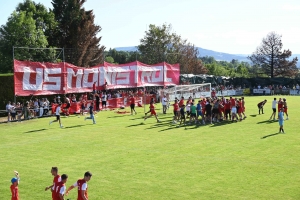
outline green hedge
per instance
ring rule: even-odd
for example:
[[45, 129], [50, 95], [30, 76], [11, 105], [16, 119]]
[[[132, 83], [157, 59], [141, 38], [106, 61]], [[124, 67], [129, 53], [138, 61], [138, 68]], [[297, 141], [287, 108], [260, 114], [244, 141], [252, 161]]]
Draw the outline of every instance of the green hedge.
[[5, 107], [8, 101], [14, 102], [14, 78], [11, 74], [10, 76], [0, 76], [0, 110], [5, 110]]

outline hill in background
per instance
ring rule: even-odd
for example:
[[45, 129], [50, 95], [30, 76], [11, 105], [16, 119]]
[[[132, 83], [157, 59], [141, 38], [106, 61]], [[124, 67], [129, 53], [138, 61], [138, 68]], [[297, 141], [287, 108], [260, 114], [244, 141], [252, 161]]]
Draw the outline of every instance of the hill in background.
[[[248, 60], [247, 57], [249, 55], [243, 54], [232, 54], [220, 52], [215, 51], [201, 48], [202, 47], [195, 47], [199, 49], [198, 50], [201, 58], [206, 56], [210, 57], [210, 56], [215, 58], [215, 60], [220, 61], [225, 61], [229, 62], [233, 60], [233, 59], [237, 60], [241, 62], [249, 62], [249, 58]], [[137, 51], [137, 47], [136, 46], [132, 46], [130, 47], [116, 47], [115, 49], [118, 51]], [[299, 57], [297, 58], [300, 59], [300, 54], [293, 54], [291, 57], [291, 59], [295, 57]], [[300, 62], [298, 62], [297, 65], [298, 68], [300, 68]]]

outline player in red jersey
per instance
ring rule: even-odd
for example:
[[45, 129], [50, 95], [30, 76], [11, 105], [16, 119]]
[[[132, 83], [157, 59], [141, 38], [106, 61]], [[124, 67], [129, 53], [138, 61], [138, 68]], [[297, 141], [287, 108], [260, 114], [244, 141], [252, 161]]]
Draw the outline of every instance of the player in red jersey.
[[179, 102], [179, 108], [183, 107], [181, 106], [184, 105], [184, 97], [181, 97], [181, 100]]
[[242, 121], [242, 110], [243, 112], [242, 103], [242, 99], [241, 98], [236, 101], [237, 109], [237, 113], [239, 117], [239, 120]]
[[132, 116], [134, 111], [136, 115], [137, 113], [135, 110], [135, 99], [133, 95], [130, 97], [130, 106], [131, 110], [131, 114]]
[[10, 187], [11, 192], [12, 196], [11, 200], [19, 200], [19, 194], [18, 187], [20, 178], [18, 173], [16, 170], [15, 173], [16, 177], [12, 178], [11, 181], [12, 185]]
[[88, 170], [86, 173], [85, 171], [84, 178], [82, 179], [80, 179], [67, 189], [66, 194], [65, 192], [66, 197], [69, 193], [69, 191], [76, 187], [78, 187], [78, 195], [77, 200], [88, 200], [88, 187], [87, 182], [91, 179], [92, 175]]
[[176, 123], [176, 120], [179, 120], [180, 112], [179, 114], [180, 108], [183, 106], [180, 107], [178, 103], [178, 100], [176, 99], [174, 104], [173, 105], [173, 109], [174, 107], [173, 111], [174, 115], [173, 119], [173, 123]]
[[230, 104], [229, 99], [226, 99], [225, 104], [224, 102], [224, 106], [225, 112], [224, 117], [227, 121], [229, 119], [230, 120], [231, 119], [231, 115]]
[[204, 97], [201, 103], [202, 111], [203, 117], [205, 113], [205, 109], [206, 103], [207, 102], [205, 98]]
[[64, 200], [64, 196], [66, 189], [65, 183], [67, 182], [68, 176], [65, 174], [64, 173], [61, 177], [61, 182], [55, 184], [54, 189], [54, 200]]
[[150, 105], [149, 109], [150, 108], [151, 115], [147, 116], [144, 117], [144, 121], [145, 120], [150, 117], [152, 116], [156, 116], [155, 117], [158, 123], [159, 122], [160, 122], [155, 111], [155, 109], [154, 102], [151, 102]]
[[245, 113], [245, 102], [244, 97], [241, 97], [241, 102], [242, 106], [241, 104], [242, 108], [242, 113], [244, 117], [243, 119], [245, 119], [247, 117]]
[[288, 117], [287, 109], [288, 111], [288, 106], [285, 98], [283, 98], [283, 100], [282, 105], [284, 109], [284, 113], [285, 113], [287, 117], [286, 120], [290, 119]]
[[232, 120], [231, 118], [232, 122], [235, 118], [237, 122], [237, 115], [236, 100], [234, 98], [230, 97], [230, 104], [231, 110], [231, 114]]
[[55, 198], [54, 188], [55, 184], [59, 183], [60, 181], [61, 183], [61, 178], [59, 174], [58, 173], [58, 168], [56, 167], [52, 167], [51, 169], [51, 173], [54, 177], [52, 185], [49, 186], [45, 188], [45, 191], [49, 190], [50, 189], [51, 189], [52, 195], [52, 199], [54, 200]]

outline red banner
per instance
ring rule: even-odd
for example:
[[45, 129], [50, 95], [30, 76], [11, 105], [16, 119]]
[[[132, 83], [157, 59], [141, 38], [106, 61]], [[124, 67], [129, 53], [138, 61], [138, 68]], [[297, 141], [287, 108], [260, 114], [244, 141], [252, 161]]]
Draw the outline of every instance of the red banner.
[[78, 67], [68, 63], [45, 63], [14, 60], [14, 71], [15, 95], [22, 96], [37, 95], [61, 94], [91, 92], [93, 87], [93, 83], [96, 82], [97, 89], [104, 89], [104, 86], [107, 82], [106, 89], [128, 88], [150, 86], [161, 86], [178, 85], [180, 72], [179, 69], [179, 64], [172, 65], [164, 62], [153, 65], [147, 65], [137, 61], [130, 63], [117, 65], [109, 63], [104, 63], [104, 65], [87, 68]]

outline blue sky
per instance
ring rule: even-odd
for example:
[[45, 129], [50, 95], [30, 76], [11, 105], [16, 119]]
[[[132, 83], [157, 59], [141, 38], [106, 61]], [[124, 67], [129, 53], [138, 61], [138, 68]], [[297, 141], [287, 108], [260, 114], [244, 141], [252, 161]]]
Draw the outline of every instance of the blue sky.
[[[93, 10], [96, 17], [95, 22], [103, 28], [99, 35], [102, 36], [101, 44], [108, 48], [131, 46], [135, 46], [139, 44], [140, 39], [144, 36], [149, 24], [162, 25], [163, 23], [172, 24], [173, 31], [197, 46], [216, 51], [238, 54], [251, 54], [261, 42], [262, 38], [266, 36], [269, 32], [274, 31], [282, 36], [283, 45], [285, 49], [289, 49], [295, 54], [300, 54], [300, 0], [253, 0], [249, 1], [243, 0], [139, 0], [88, 0], [84, 5], [85, 9]], [[20, 1], [21, 0], [9, 0], [2, 4], [0, 8], [1, 17], [0, 22], [1, 25], [5, 24], [8, 18]], [[51, 0], [35, 0], [48, 7], [52, 8]]]

